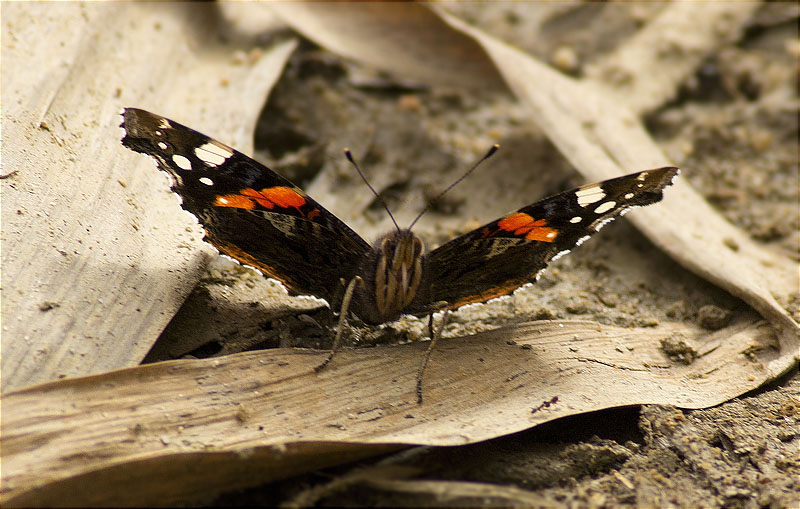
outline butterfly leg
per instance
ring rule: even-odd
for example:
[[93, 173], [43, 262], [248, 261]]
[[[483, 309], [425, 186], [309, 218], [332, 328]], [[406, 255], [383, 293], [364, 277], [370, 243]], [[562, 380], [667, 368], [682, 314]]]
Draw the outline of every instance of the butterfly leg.
[[442, 321], [438, 329], [434, 332], [433, 323], [433, 312], [430, 313], [428, 326], [431, 340], [422, 363], [418, 371], [416, 388], [418, 403], [420, 406], [423, 402], [422, 381], [423, 376], [431, 355], [436, 343], [441, 336], [448, 320], [449, 309], [447, 306], [447, 302], [441, 301], [434, 306], [439, 310], [443, 310], [443, 314]]
[[363, 283], [361, 276], [355, 276], [349, 283], [344, 293], [336, 335], [329, 355], [326, 360], [316, 367], [315, 368], [315, 372], [319, 372], [329, 364], [340, 347], [347, 314], [349, 307], [355, 288], [356, 284]]

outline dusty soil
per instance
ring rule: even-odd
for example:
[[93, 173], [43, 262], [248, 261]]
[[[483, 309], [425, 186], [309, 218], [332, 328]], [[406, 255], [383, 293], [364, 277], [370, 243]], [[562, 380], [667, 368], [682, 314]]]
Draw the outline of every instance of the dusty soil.
[[[294, 502], [324, 505], [515, 505], [501, 493], [504, 485], [536, 492], [545, 505], [602, 505], [792, 507], [800, 501], [798, 430], [800, 383], [795, 372], [769, 388], [711, 409], [693, 411], [651, 406], [612, 410], [555, 421], [526, 432], [476, 445], [444, 449], [423, 448], [395, 456], [315, 473], [219, 498], [215, 504], [248, 505]], [[429, 200], [458, 177], [495, 142], [504, 148], [433, 207], [414, 228], [430, 249], [458, 234], [545, 196], [585, 182], [525, 117], [526, 111], [508, 96], [429, 88], [356, 66], [308, 43], [295, 55], [265, 108], [257, 135], [258, 156], [271, 167], [296, 182], [370, 241], [393, 226], [385, 211], [341, 154], [348, 146], [401, 225], [408, 224]], [[764, 5], [741, 40], [708, 58], [675, 100], [647, 119], [652, 133], [693, 186], [730, 220], [760, 242], [797, 257], [797, 93], [798, 47], [796, 9], [792, 4]], [[625, 326], [648, 326], [663, 320], [686, 320], [715, 331], [737, 314], [752, 312], [744, 303], [677, 266], [625, 221], [619, 221], [552, 266], [537, 285], [523, 288], [510, 297], [459, 310], [451, 319], [445, 334], [455, 336], [540, 318], [588, 319]], [[284, 346], [329, 347], [332, 316], [322, 302], [308, 298], [291, 299], [266, 314], [266, 303], [281, 288], [240, 266], [219, 260], [150, 353], [148, 362], [189, 355], [203, 357], [256, 348]], [[655, 12], [654, 4], [607, 10], [597, 3], [551, 11], [538, 38], [529, 38], [529, 23], [537, 23], [522, 6], [481, 6], [459, 14], [578, 77], [585, 65], [607, 52]], [[412, 494], [350, 474], [389, 464], [413, 468], [413, 478], [497, 483], [497, 498], [470, 498], [453, 492]], [[351, 346], [416, 340], [425, 334], [424, 320], [411, 318], [399, 324], [358, 328]], [[229, 305], [230, 297], [252, 304], [248, 307]], [[797, 315], [798, 296], [785, 304]]]

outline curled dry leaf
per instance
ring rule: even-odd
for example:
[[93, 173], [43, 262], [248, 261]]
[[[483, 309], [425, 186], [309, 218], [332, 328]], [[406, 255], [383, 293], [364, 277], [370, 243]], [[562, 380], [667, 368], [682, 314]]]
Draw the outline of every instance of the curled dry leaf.
[[427, 84], [463, 87], [506, 89], [502, 78], [477, 42], [450, 28], [445, 22], [424, 6], [404, 3], [363, 3], [357, 6], [340, 3], [272, 3], [270, 8], [296, 30], [308, 38], [337, 53], [388, 70], [405, 79]]
[[[622, 45], [589, 67], [586, 73], [587, 80], [598, 84], [607, 100], [623, 105], [629, 110], [638, 114], [651, 112], [675, 97], [681, 84], [694, 73], [713, 49], [738, 39], [750, 17], [760, 6], [757, 2], [735, 5], [728, 3], [703, 4], [691, 2], [680, 2], [665, 7], [658, 16], [644, 26]], [[698, 23], [697, 19], [706, 19], [709, 23]]]

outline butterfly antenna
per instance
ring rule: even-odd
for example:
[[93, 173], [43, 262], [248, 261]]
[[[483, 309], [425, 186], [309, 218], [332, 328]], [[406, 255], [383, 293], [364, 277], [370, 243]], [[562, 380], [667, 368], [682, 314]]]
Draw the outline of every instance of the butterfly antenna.
[[349, 161], [356, 169], [358, 173], [364, 182], [383, 206], [387, 212], [399, 233], [401, 230], [398, 224], [395, 219], [384, 199], [376, 191], [371, 185], [368, 181], [358, 165], [355, 161], [349, 148], [345, 148], [344, 152], [346, 157]]
[[433, 204], [444, 196], [449, 191], [467, 177], [475, 170], [486, 160], [492, 156], [500, 148], [500, 144], [494, 144], [486, 154], [461, 176], [435, 197], [429, 201], [425, 207], [412, 222], [408, 228], [411, 229], [422, 216], [426, 212], [430, 209]]

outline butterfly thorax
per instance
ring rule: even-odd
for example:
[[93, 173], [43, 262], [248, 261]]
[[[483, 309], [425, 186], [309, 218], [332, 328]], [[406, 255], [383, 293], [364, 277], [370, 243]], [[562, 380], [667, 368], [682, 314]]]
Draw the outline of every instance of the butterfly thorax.
[[407, 229], [393, 231], [378, 239], [371, 252], [365, 259], [358, 272], [364, 283], [357, 287], [352, 308], [353, 312], [366, 322], [378, 324], [397, 319], [414, 299], [419, 289], [422, 277], [424, 245], [420, 238]]

